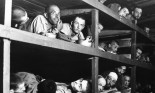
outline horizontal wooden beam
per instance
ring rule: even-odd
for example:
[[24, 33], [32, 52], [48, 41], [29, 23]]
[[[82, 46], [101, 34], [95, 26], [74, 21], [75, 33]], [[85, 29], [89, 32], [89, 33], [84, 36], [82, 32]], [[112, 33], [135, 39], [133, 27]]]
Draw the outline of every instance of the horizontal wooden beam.
[[101, 33], [99, 35], [99, 37], [110, 36], [123, 35], [131, 34], [131, 31], [129, 30], [105, 30], [101, 31]]
[[24, 31], [16, 29], [2, 25], [0, 25], [0, 37], [3, 38], [9, 39], [13, 41], [18, 41], [20, 42], [33, 44], [41, 46], [48, 47], [52, 49], [58, 49], [64, 51], [79, 53], [82, 55], [82, 54], [94, 57], [94, 56], [107, 59], [112, 60], [116, 62], [119, 62], [131, 65], [137, 65], [135, 66], [146, 67], [147, 69], [147, 66], [143, 66], [143, 64], [140, 64], [140, 65], [137, 63], [133, 62], [129, 59], [123, 56], [121, 56], [113, 54], [107, 52], [103, 52], [96, 48], [92, 48], [83, 46], [78, 44], [70, 43], [72, 42], [67, 42], [62, 40], [49, 38], [49, 37], [42, 36], [37, 34], [31, 33]]
[[140, 24], [150, 21], [154, 21], [155, 20], [155, 16], [153, 15], [151, 16], [150, 16], [140, 20], [138, 23]]
[[96, 51], [92, 48], [87, 47], [77, 44], [75, 44], [70, 42], [62, 41], [64, 40], [55, 39], [44, 36], [32, 33], [31, 33], [24, 31], [8, 27], [1, 25], [0, 26], [0, 37], [5, 38], [11, 39], [11, 40], [23, 42], [33, 44], [40, 45], [42, 46], [54, 48], [64, 50], [75, 52], [88, 55], [94, 55], [94, 51]]
[[91, 9], [67, 9], [65, 10], [61, 10], [61, 16], [67, 16], [79, 14], [84, 14], [89, 13], [93, 10]]

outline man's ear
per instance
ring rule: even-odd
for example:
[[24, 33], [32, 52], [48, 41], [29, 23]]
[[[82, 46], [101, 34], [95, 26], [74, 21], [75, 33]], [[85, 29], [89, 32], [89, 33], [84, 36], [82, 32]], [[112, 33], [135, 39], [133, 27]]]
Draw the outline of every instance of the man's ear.
[[10, 93], [14, 93], [14, 90], [12, 89], [11, 88]]
[[71, 21], [71, 25], [73, 25], [73, 21]]
[[44, 13], [45, 18], [49, 18], [48, 17], [47, 13]]
[[111, 44], [108, 44], [108, 47], [111, 47]]
[[82, 31], [85, 27], [85, 24], [82, 28]]

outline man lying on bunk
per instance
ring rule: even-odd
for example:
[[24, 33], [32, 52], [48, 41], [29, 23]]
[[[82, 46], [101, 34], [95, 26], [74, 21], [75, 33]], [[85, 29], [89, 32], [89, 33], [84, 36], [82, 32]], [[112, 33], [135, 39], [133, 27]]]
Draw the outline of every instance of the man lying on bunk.
[[59, 32], [62, 27], [62, 21], [60, 19], [60, 10], [58, 6], [54, 5], [50, 5], [46, 7], [45, 11], [46, 12], [42, 15], [35, 16], [37, 17], [32, 21], [31, 26], [30, 28], [32, 32], [42, 35], [53, 38], [56, 38], [56, 34]]
[[22, 30], [26, 31], [31, 32], [30, 30], [30, 26], [33, 19], [34, 18], [29, 18], [27, 13], [25, 9], [21, 7], [13, 7], [12, 10], [12, 27]]
[[22, 79], [22, 78], [15, 74], [11, 74], [10, 79], [10, 93], [25, 93], [25, 88], [26, 90], [25, 86], [25, 83]]

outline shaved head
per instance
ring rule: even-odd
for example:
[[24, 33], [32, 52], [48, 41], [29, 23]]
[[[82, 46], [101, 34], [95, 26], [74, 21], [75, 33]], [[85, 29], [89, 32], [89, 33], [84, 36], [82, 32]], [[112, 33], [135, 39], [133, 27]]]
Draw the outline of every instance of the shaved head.
[[60, 10], [58, 6], [56, 5], [48, 5], [45, 10], [46, 13], [53, 13], [51, 12], [56, 11], [60, 12]]
[[45, 12], [46, 12], [48, 21], [53, 25], [56, 25], [60, 19], [60, 10], [58, 6], [56, 5], [50, 5], [46, 7]]
[[22, 17], [26, 15], [26, 13], [25, 9], [24, 9], [20, 7], [13, 7], [12, 12], [12, 18], [15, 19]]
[[26, 10], [21, 7], [13, 7], [12, 10], [12, 20], [19, 23], [25, 22], [28, 18], [28, 16]]

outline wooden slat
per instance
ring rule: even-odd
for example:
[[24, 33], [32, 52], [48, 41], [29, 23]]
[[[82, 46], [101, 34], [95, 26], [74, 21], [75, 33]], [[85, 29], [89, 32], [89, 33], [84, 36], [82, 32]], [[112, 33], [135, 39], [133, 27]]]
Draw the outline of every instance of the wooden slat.
[[131, 69], [131, 93], [135, 93], [136, 91], [136, 66], [133, 66]]
[[9, 26], [11, 26], [11, 15], [12, 11], [11, 13], [12, 9], [12, 0], [5, 0], [5, 12], [4, 19], [5, 17], [4, 21], [4, 25]]
[[27, 32], [12, 28], [2, 25], [0, 25], [0, 37], [10, 39], [14, 41], [16, 41], [28, 43], [42, 46], [49, 47], [52, 49], [52, 48], [57, 49], [64, 50], [70, 52], [74, 52], [88, 55], [92, 56], [101, 57], [99, 58], [104, 58], [118, 62], [119, 62], [131, 65], [135, 65], [141, 67], [153, 69], [154, 67], [150, 65], [142, 64], [143, 63], [139, 64], [138, 62], [131, 62], [131, 60], [122, 56], [115, 55], [110, 53], [100, 51], [99, 49], [91, 48], [69, 42], [64, 41], [56, 39], [53, 39], [43, 36], [32, 33]]
[[93, 31], [91, 31], [93, 35], [93, 40], [95, 40], [94, 43], [94, 48], [98, 48], [98, 33], [99, 35], [98, 30], [99, 16], [99, 11], [95, 9], [93, 10], [92, 11], [92, 21], [91, 30]]
[[136, 45], [137, 41], [136, 43], [137, 39], [137, 32], [135, 31], [132, 32], [131, 41], [131, 58], [133, 61], [134, 63], [136, 60]]
[[17, 29], [11, 28], [4, 26], [1, 25], [0, 28], [0, 34], [1, 32], [0, 37], [2, 37], [7, 38], [13, 40], [27, 43], [39, 45], [47, 47], [55, 48], [59, 49], [64, 50], [75, 52], [83, 54], [92, 55], [94, 55], [94, 51], [96, 51], [92, 48], [89, 48], [78, 44], [70, 43], [72, 42], [67, 42], [62, 40], [56, 39], [54, 39], [47, 37], [36, 34], [23, 31]]
[[93, 10], [91, 9], [67, 9], [65, 10], [61, 10], [61, 16], [67, 16], [79, 14], [84, 14], [89, 13]]
[[[137, 48], [136, 50], [136, 45], [137, 41], [136, 43], [137, 39], [137, 33], [138, 32], [134, 31], [133, 30], [132, 34], [131, 38], [132, 36], [131, 41], [131, 58], [135, 64], [136, 61], [136, 54]], [[135, 88], [136, 90], [135, 86], [136, 88], [136, 66], [133, 66], [131, 70], [131, 93], [135, 93]]]
[[98, 63], [99, 59], [99, 57], [93, 57], [92, 62], [92, 93], [98, 93], [98, 68], [99, 66], [98, 65], [99, 61]]
[[131, 47], [131, 38], [124, 38], [126, 39], [121, 39], [117, 40], [119, 43], [119, 48], [127, 47]]
[[123, 35], [131, 34], [131, 31], [129, 30], [105, 30], [101, 31], [101, 33], [99, 35], [99, 37], [110, 36]]
[[10, 42], [11, 44], [10, 40], [6, 39], [2, 40], [4, 41], [3, 50], [3, 93], [10, 93]]
[[[10, 91], [10, 40], [4, 39], [3, 42], [4, 40], [3, 51], [3, 93], [9, 93]], [[11, 26], [11, 22], [12, 8], [12, 0], [5, 0], [5, 4], [4, 19], [4, 24], [5, 26], [9, 26], [10, 27]]]
[[[98, 10], [94, 9], [93, 11], [92, 9], [92, 23], [91, 30], [93, 31], [91, 31], [93, 34], [94, 46], [93, 47], [98, 49], [98, 22], [99, 24], [98, 20], [99, 21], [98, 17], [99, 19], [99, 14]], [[93, 57], [92, 64], [92, 87], [93, 85], [92, 89], [92, 93], [98, 93], [98, 66], [99, 68], [98, 64], [99, 58], [97, 57]]]

